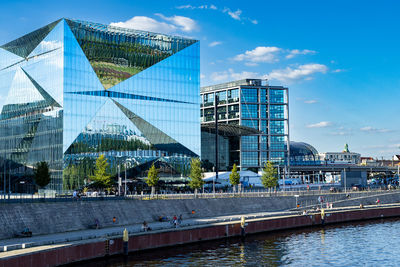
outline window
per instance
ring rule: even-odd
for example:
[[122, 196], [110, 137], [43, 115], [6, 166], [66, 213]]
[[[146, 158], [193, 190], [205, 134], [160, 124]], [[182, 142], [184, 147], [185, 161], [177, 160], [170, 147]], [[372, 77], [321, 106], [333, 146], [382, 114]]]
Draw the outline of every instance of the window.
[[258, 120], [242, 120], [241, 123], [241, 125], [253, 128], [258, 130], [259, 129]]
[[242, 136], [241, 138], [242, 144], [241, 142], [242, 146], [241, 149], [244, 150], [258, 150], [258, 136]]
[[241, 152], [241, 165], [244, 166], [258, 166], [258, 152]]
[[257, 119], [258, 117], [258, 105], [256, 104], [243, 104], [241, 105], [242, 109], [242, 118], [250, 118]]
[[285, 134], [285, 128], [284, 121], [270, 121], [270, 134]]
[[284, 98], [284, 90], [278, 90], [270, 89], [270, 103], [285, 103]]
[[247, 88], [242, 88], [241, 91], [241, 101], [245, 103], [258, 103], [258, 89], [251, 88], [253, 89]]
[[285, 117], [285, 106], [283, 105], [270, 105], [270, 118], [273, 119], [284, 119]]
[[218, 104], [226, 104], [227, 102], [227, 92], [225, 91], [221, 91], [223, 92], [218, 92], [216, 93], [218, 97]]
[[230, 89], [232, 90], [228, 90], [228, 103], [240, 102], [239, 101], [239, 89]]
[[229, 105], [228, 108], [228, 118], [231, 119], [235, 118], [239, 118], [239, 105]]
[[204, 94], [204, 107], [209, 106], [213, 106], [214, 104], [214, 93], [207, 93], [209, 94]]

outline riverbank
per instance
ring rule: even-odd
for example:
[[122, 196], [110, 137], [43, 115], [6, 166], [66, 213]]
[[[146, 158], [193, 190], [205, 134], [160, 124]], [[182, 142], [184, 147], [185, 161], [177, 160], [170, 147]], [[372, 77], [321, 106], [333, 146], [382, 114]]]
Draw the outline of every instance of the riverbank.
[[[0, 267], [11, 266], [54, 266], [111, 255], [121, 254], [123, 252], [122, 231], [120, 235], [106, 238], [96, 238], [88, 240], [72, 241], [59, 244], [49, 245], [22, 249], [0, 253]], [[235, 220], [185, 226], [180, 228], [155, 230], [147, 233], [134, 233], [130, 235], [129, 242], [129, 251], [132, 252], [197, 242], [201, 241], [219, 239], [241, 235], [240, 222], [237, 217]], [[289, 214], [272, 214], [268, 217], [252, 218], [252, 214], [247, 214], [246, 226], [246, 233], [249, 234], [304, 227], [310, 227], [316, 225], [321, 225], [321, 215], [318, 211], [307, 215]], [[379, 206], [371, 205], [361, 209], [358, 207], [351, 207], [339, 209], [325, 210], [325, 224], [330, 224], [370, 219], [394, 217], [400, 216], [400, 205], [396, 204], [388, 204]]]

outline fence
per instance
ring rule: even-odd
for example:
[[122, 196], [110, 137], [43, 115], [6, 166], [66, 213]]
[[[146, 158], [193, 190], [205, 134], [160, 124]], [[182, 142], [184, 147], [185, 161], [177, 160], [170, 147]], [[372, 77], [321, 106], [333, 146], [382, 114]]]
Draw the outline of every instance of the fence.
[[[141, 193], [130, 194], [125, 196], [98, 194], [92, 194], [88, 196], [73, 197], [71, 194], [52, 196], [46, 196], [46, 194], [5, 194], [0, 195], [0, 203], [26, 203], [49, 202], [60, 202], [83, 201], [104, 201], [127, 200], [132, 200], [179, 199], [208, 198], [238, 198], [279, 197], [291, 197], [314, 196], [324, 195], [325, 202], [333, 202], [338, 200], [345, 195], [345, 192], [332, 192], [328, 189], [320, 190], [293, 190], [289, 191], [259, 190], [248, 190], [240, 192], [225, 192], [205, 193], [201, 192], [196, 195], [193, 193], [157, 193], [153, 195], [149, 194]], [[400, 189], [392, 190], [383, 190], [378, 188], [378, 189], [359, 191], [348, 191], [346, 194], [349, 194], [352, 198], [357, 197], [364, 197], [391, 192], [400, 192]], [[299, 201], [300, 206], [307, 206], [307, 203], [301, 203], [304, 201]]]

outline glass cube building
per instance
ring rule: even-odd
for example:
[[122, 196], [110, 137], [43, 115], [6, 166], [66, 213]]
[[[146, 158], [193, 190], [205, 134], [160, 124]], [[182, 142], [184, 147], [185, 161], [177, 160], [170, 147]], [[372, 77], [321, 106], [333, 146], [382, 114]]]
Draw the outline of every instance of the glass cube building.
[[[8, 43], [0, 46], [0, 145], [0, 174], [12, 178], [14, 185], [30, 172], [37, 162], [46, 161], [49, 165], [51, 173], [51, 182], [47, 188], [56, 190], [71, 189], [86, 182], [93, 171], [93, 163], [100, 154], [104, 154], [110, 163], [110, 168], [113, 173], [121, 163], [128, 168], [133, 168], [157, 159], [167, 162], [177, 170], [185, 172], [192, 156], [200, 156], [199, 89], [199, 41], [190, 39], [69, 19], [61, 19]], [[71, 175], [79, 176], [75, 180]]]
[[[236, 81], [204, 87], [201, 88], [201, 120], [202, 128], [210, 129], [215, 123], [215, 116], [214, 112], [215, 100], [215, 96], [218, 96], [217, 113], [219, 125], [223, 124], [244, 126], [257, 130], [258, 134], [230, 136], [228, 137], [221, 136], [219, 143], [219, 162], [218, 166], [220, 170], [230, 170], [235, 163], [243, 170], [250, 168], [255, 169], [261, 169], [268, 160], [280, 165], [287, 165], [290, 150], [287, 144], [289, 140], [288, 88], [280, 86], [272, 86], [267, 84], [266, 81], [259, 79], [245, 79]], [[208, 159], [213, 165], [215, 161], [214, 151], [215, 149], [215, 140], [206, 130], [202, 132], [202, 160]]]

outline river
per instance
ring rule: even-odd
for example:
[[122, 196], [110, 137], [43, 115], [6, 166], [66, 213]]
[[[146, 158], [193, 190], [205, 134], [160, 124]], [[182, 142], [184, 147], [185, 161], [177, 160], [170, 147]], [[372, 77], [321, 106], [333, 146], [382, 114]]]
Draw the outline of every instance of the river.
[[260, 234], [247, 236], [244, 241], [238, 238], [205, 242], [177, 247], [167, 248], [132, 254], [129, 258], [117, 257], [76, 264], [80, 267], [159, 266], [308, 266], [400, 266], [400, 219], [386, 219], [355, 223], [351, 223], [321, 227], [306, 228], [295, 230]]

